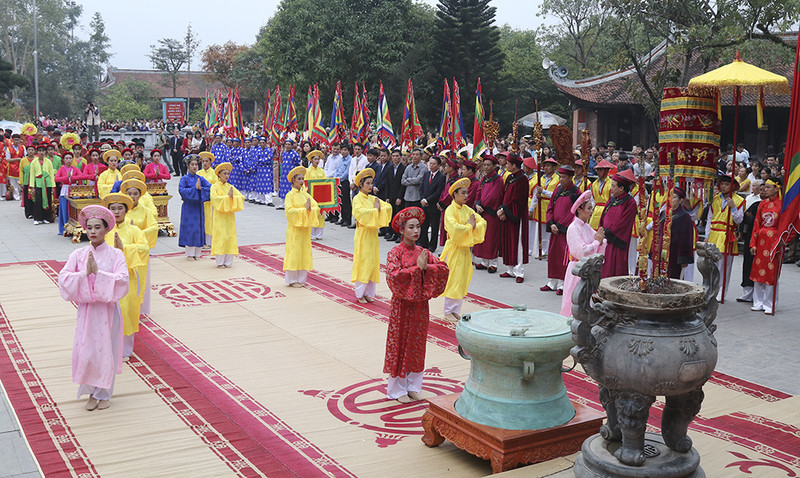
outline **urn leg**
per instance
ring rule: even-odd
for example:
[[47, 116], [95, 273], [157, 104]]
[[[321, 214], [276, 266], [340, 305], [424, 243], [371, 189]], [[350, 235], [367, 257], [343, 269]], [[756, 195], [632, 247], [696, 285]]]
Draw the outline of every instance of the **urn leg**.
[[621, 462], [630, 466], [641, 466], [645, 460], [644, 449], [645, 431], [650, 408], [656, 397], [633, 392], [618, 392], [614, 401], [618, 415], [619, 427], [621, 431], [623, 444], [615, 453], [615, 457]]
[[605, 409], [607, 416], [607, 422], [600, 428], [600, 434], [606, 441], [620, 441], [622, 437], [617, 418], [617, 412], [615, 404], [613, 403], [618, 393], [601, 385], [599, 388], [599, 398], [604, 409]]
[[662, 436], [666, 445], [673, 450], [684, 453], [689, 451], [692, 446], [692, 441], [687, 435], [688, 426], [698, 413], [699, 413], [704, 396], [702, 389], [698, 389], [684, 394], [666, 397], [666, 404], [663, 411], [661, 429], [662, 427]]
[[422, 440], [425, 445], [429, 447], [435, 447], [444, 442], [444, 437], [436, 430], [434, 421], [436, 419], [428, 412], [426, 412], [421, 419], [424, 433]]

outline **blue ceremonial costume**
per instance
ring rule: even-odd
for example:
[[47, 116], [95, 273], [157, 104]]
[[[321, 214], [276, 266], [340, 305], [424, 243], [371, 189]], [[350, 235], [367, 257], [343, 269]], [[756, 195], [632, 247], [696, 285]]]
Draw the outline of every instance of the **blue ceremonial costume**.
[[[199, 175], [188, 173], [180, 178], [179, 187], [179, 192], [183, 201], [181, 215], [179, 234], [178, 245], [182, 247], [188, 246], [193, 247], [202, 247], [206, 244], [205, 229], [204, 202], [210, 200], [210, 191], [211, 185], [206, 179]], [[199, 178], [201, 184], [201, 188], [197, 190], [196, 185]]]
[[232, 166], [232, 168], [228, 182], [238, 190], [242, 190], [242, 184], [244, 180], [244, 174], [242, 168], [242, 161], [245, 150], [239, 146], [235, 145], [239, 143], [234, 143], [234, 147], [230, 149], [230, 154], [229, 161]]
[[257, 153], [256, 148], [252, 146], [248, 148], [245, 148], [242, 157], [241, 165], [243, 174], [242, 186], [238, 190], [247, 197], [249, 192], [253, 190], [256, 168], [256, 155]]
[[268, 147], [263, 148], [259, 147], [255, 148], [256, 154], [256, 159], [255, 164], [256, 172], [254, 176], [255, 179], [252, 185], [252, 191], [261, 194], [270, 194], [274, 192], [273, 173], [273, 149]]
[[279, 189], [278, 194], [281, 199], [285, 199], [286, 195], [292, 188], [291, 183], [286, 176], [294, 168], [300, 165], [301, 162], [299, 154], [294, 150], [290, 150], [290, 151], [282, 153], [281, 157], [281, 161]]
[[224, 143], [220, 143], [212, 146], [210, 151], [214, 156], [215, 159], [212, 163], [212, 167], [216, 167], [218, 165], [229, 161], [230, 148], [228, 148]]

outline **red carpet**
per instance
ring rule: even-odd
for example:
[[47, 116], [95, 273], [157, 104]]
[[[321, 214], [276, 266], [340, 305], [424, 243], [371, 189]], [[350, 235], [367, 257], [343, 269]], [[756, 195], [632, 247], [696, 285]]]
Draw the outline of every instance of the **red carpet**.
[[[133, 357], [123, 373], [130, 369], [234, 476], [357, 476], [329, 447], [307, 436], [218, 369], [151, 317], [142, 322]], [[64, 414], [25, 350], [34, 344], [20, 339], [4, 309], [0, 305], [0, 367], [4, 388], [20, 421], [24, 433], [45, 476], [100, 476], [92, 456], [85, 451]], [[700, 416], [690, 425], [694, 435], [705, 435], [723, 443], [705, 460], [721, 461], [719, 469], [731, 471], [729, 476], [795, 476], [800, 466], [800, 427], [743, 410], [710, 417]], [[374, 378], [333, 390], [305, 389], [296, 391], [298, 407], [311, 407], [323, 401], [328, 413], [337, 419], [343, 430], [354, 426], [373, 434], [375, 450], [390, 449], [409, 439], [415, 440], [422, 434], [419, 422], [424, 404], [399, 405], [379, 398], [386, 386], [383, 378]], [[202, 307], [211, 303], [230, 303], [281, 298], [284, 293], [246, 277], [231, 277], [223, 280], [174, 283], [170, 286], [153, 285], [153, 294], [170, 301], [174, 307], [187, 307], [198, 311], [198, 320], [202, 320]], [[360, 314], [364, 320], [388, 321], [389, 297], [379, 297], [372, 305], [355, 302], [351, 285], [346, 279], [319, 271], [310, 272], [308, 291]], [[792, 396], [716, 372], [709, 383], [751, 400], [756, 409], [783, 402]], [[282, 257], [264, 246], [240, 246], [241, 260], [282, 278]], [[600, 410], [596, 384], [584, 374], [576, 370], [563, 376], [571, 398]], [[427, 340], [433, 345], [454, 354], [458, 352], [453, 325], [433, 316]], [[439, 395], [460, 391], [462, 383], [444, 376], [438, 368], [430, 366], [426, 374], [425, 389]], [[53, 260], [33, 263], [54, 283], [61, 265]], [[349, 254], [315, 243], [315, 252], [350, 261]], [[482, 308], [505, 307], [489, 299], [470, 295], [466, 301]], [[650, 414], [650, 428], [657, 431], [663, 403], [657, 401]]]

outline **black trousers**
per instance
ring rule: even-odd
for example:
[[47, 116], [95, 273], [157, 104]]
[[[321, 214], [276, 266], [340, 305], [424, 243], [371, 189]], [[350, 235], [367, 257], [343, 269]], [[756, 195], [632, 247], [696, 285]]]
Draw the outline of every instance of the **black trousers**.
[[[48, 187], [43, 189], [44, 188], [34, 188], [34, 198], [32, 212], [34, 220], [41, 222], [41, 221], [46, 220], [53, 223], [52, 208], [52, 204], [53, 200], [52, 195], [52, 189]], [[43, 193], [47, 194], [48, 202], [48, 207], [43, 209]]]
[[180, 151], [171, 153], [174, 171], [176, 175], [185, 175], [187, 172], [187, 168], [185, 163], [183, 160], [183, 155]]
[[29, 198], [29, 187], [26, 185], [23, 186], [21, 186], [22, 193], [21, 195], [23, 203], [25, 218], [33, 218], [34, 201]]
[[352, 206], [350, 185], [349, 180], [345, 179], [345, 180], [340, 181], [340, 196], [339, 194], [341, 211], [341, 219], [346, 225], [350, 225], [352, 217]]
[[432, 252], [435, 252], [438, 247], [438, 239], [441, 216], [441, 211], [439, 211], [435, 204], [429, 204], [427, 207], [423, 208], [425, 215], [425, 220], [422, 225], [420, 237], [418, 243], [420, 246], [428, 249]]

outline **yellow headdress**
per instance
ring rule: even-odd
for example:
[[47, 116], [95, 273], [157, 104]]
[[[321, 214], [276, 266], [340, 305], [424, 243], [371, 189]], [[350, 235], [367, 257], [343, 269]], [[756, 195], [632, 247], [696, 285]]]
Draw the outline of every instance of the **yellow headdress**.
[[453, 196], [458, 189], [465, 187], [469, 187], [471, 182], [469, 178], [461, 178], [453, 183], [450, 187], [448, 191], [449, 195]]

